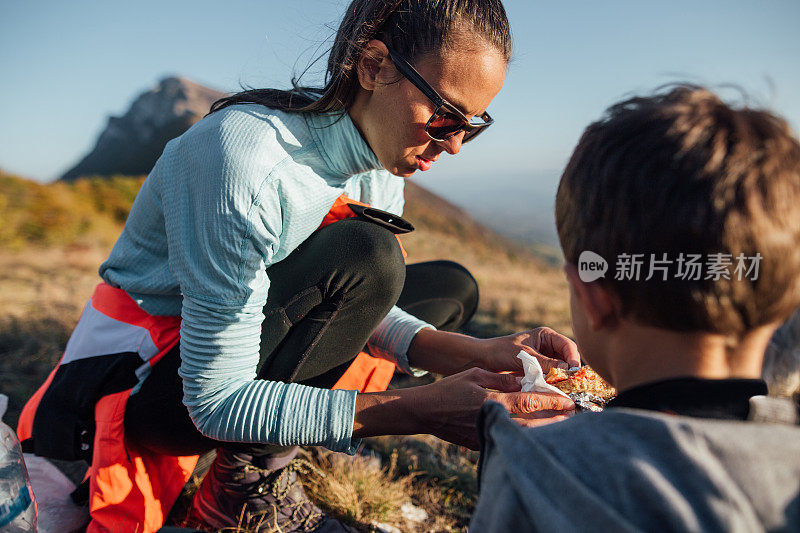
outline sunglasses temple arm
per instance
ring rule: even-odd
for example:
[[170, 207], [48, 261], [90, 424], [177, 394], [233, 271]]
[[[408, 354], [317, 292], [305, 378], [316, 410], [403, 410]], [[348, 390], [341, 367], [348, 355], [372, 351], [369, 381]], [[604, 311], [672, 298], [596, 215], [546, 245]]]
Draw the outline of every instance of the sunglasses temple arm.
[[443, 105], [444, 101], [441, 97], [408, 62], [391, 49], [387, 47], [389, 51], [390, 56], [396, 67], [400, 72], [404, 76], [438, 107]]

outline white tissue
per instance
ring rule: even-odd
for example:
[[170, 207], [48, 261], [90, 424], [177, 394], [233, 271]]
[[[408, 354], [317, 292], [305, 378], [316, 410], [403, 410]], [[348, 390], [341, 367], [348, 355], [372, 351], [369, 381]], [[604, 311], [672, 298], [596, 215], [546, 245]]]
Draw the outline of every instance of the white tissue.
[[543, 392], [556, 393], [569, 398], [569, 396], [557, 388], [551, 385], [546, 382], [544, 373], [538, 360], [533, 356], [524, 351], [520, 351], [517, 357], [522, 361], [524, 372], [524, 376], [521, 382], [522, 387], [521, 392]]

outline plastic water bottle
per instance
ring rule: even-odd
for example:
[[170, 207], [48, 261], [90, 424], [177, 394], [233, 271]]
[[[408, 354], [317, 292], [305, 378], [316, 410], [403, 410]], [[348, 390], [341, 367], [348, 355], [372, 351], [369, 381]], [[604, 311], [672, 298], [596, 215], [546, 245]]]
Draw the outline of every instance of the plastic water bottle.
[[36, 532], [37, 508], [24, 460], [20, 444], [14, 431], [8, 426], [2, 422], [2, 417], [5, 413], [8, 402], [8, 397], [0, 393], [0, 533], [21, 533]]

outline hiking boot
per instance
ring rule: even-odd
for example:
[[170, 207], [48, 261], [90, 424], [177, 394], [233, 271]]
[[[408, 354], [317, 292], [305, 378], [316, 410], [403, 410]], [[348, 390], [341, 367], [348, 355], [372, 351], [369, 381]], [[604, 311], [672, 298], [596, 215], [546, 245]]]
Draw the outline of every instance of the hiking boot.
[[298, 480], [297, 474], [307, 474], [317, 469], [307, 461], [294, 458], [298, 449], [283, 457], [260, 457], [242, 453], [237, 453], [221, 448], [215, 460], [195, 496], [186, 523], [195, 527], [228, 528], [240, 528], [259, 533], [272, 531], [289, 532], [335, 532], [356, 531], [324, 515], [320, 509], [309, 500]]

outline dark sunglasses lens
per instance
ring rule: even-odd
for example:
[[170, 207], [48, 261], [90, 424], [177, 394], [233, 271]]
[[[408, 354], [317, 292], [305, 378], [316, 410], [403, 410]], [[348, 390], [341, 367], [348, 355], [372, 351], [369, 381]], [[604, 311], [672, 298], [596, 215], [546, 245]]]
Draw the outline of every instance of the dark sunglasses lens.
[[465, 124], [463, 120], [459, 117], [450, 113], [437, 111], [431, 118], [427, 125], [426, 130], [431, 137], [438, 140], [444, 140], [452, 136], [461, 130]]

